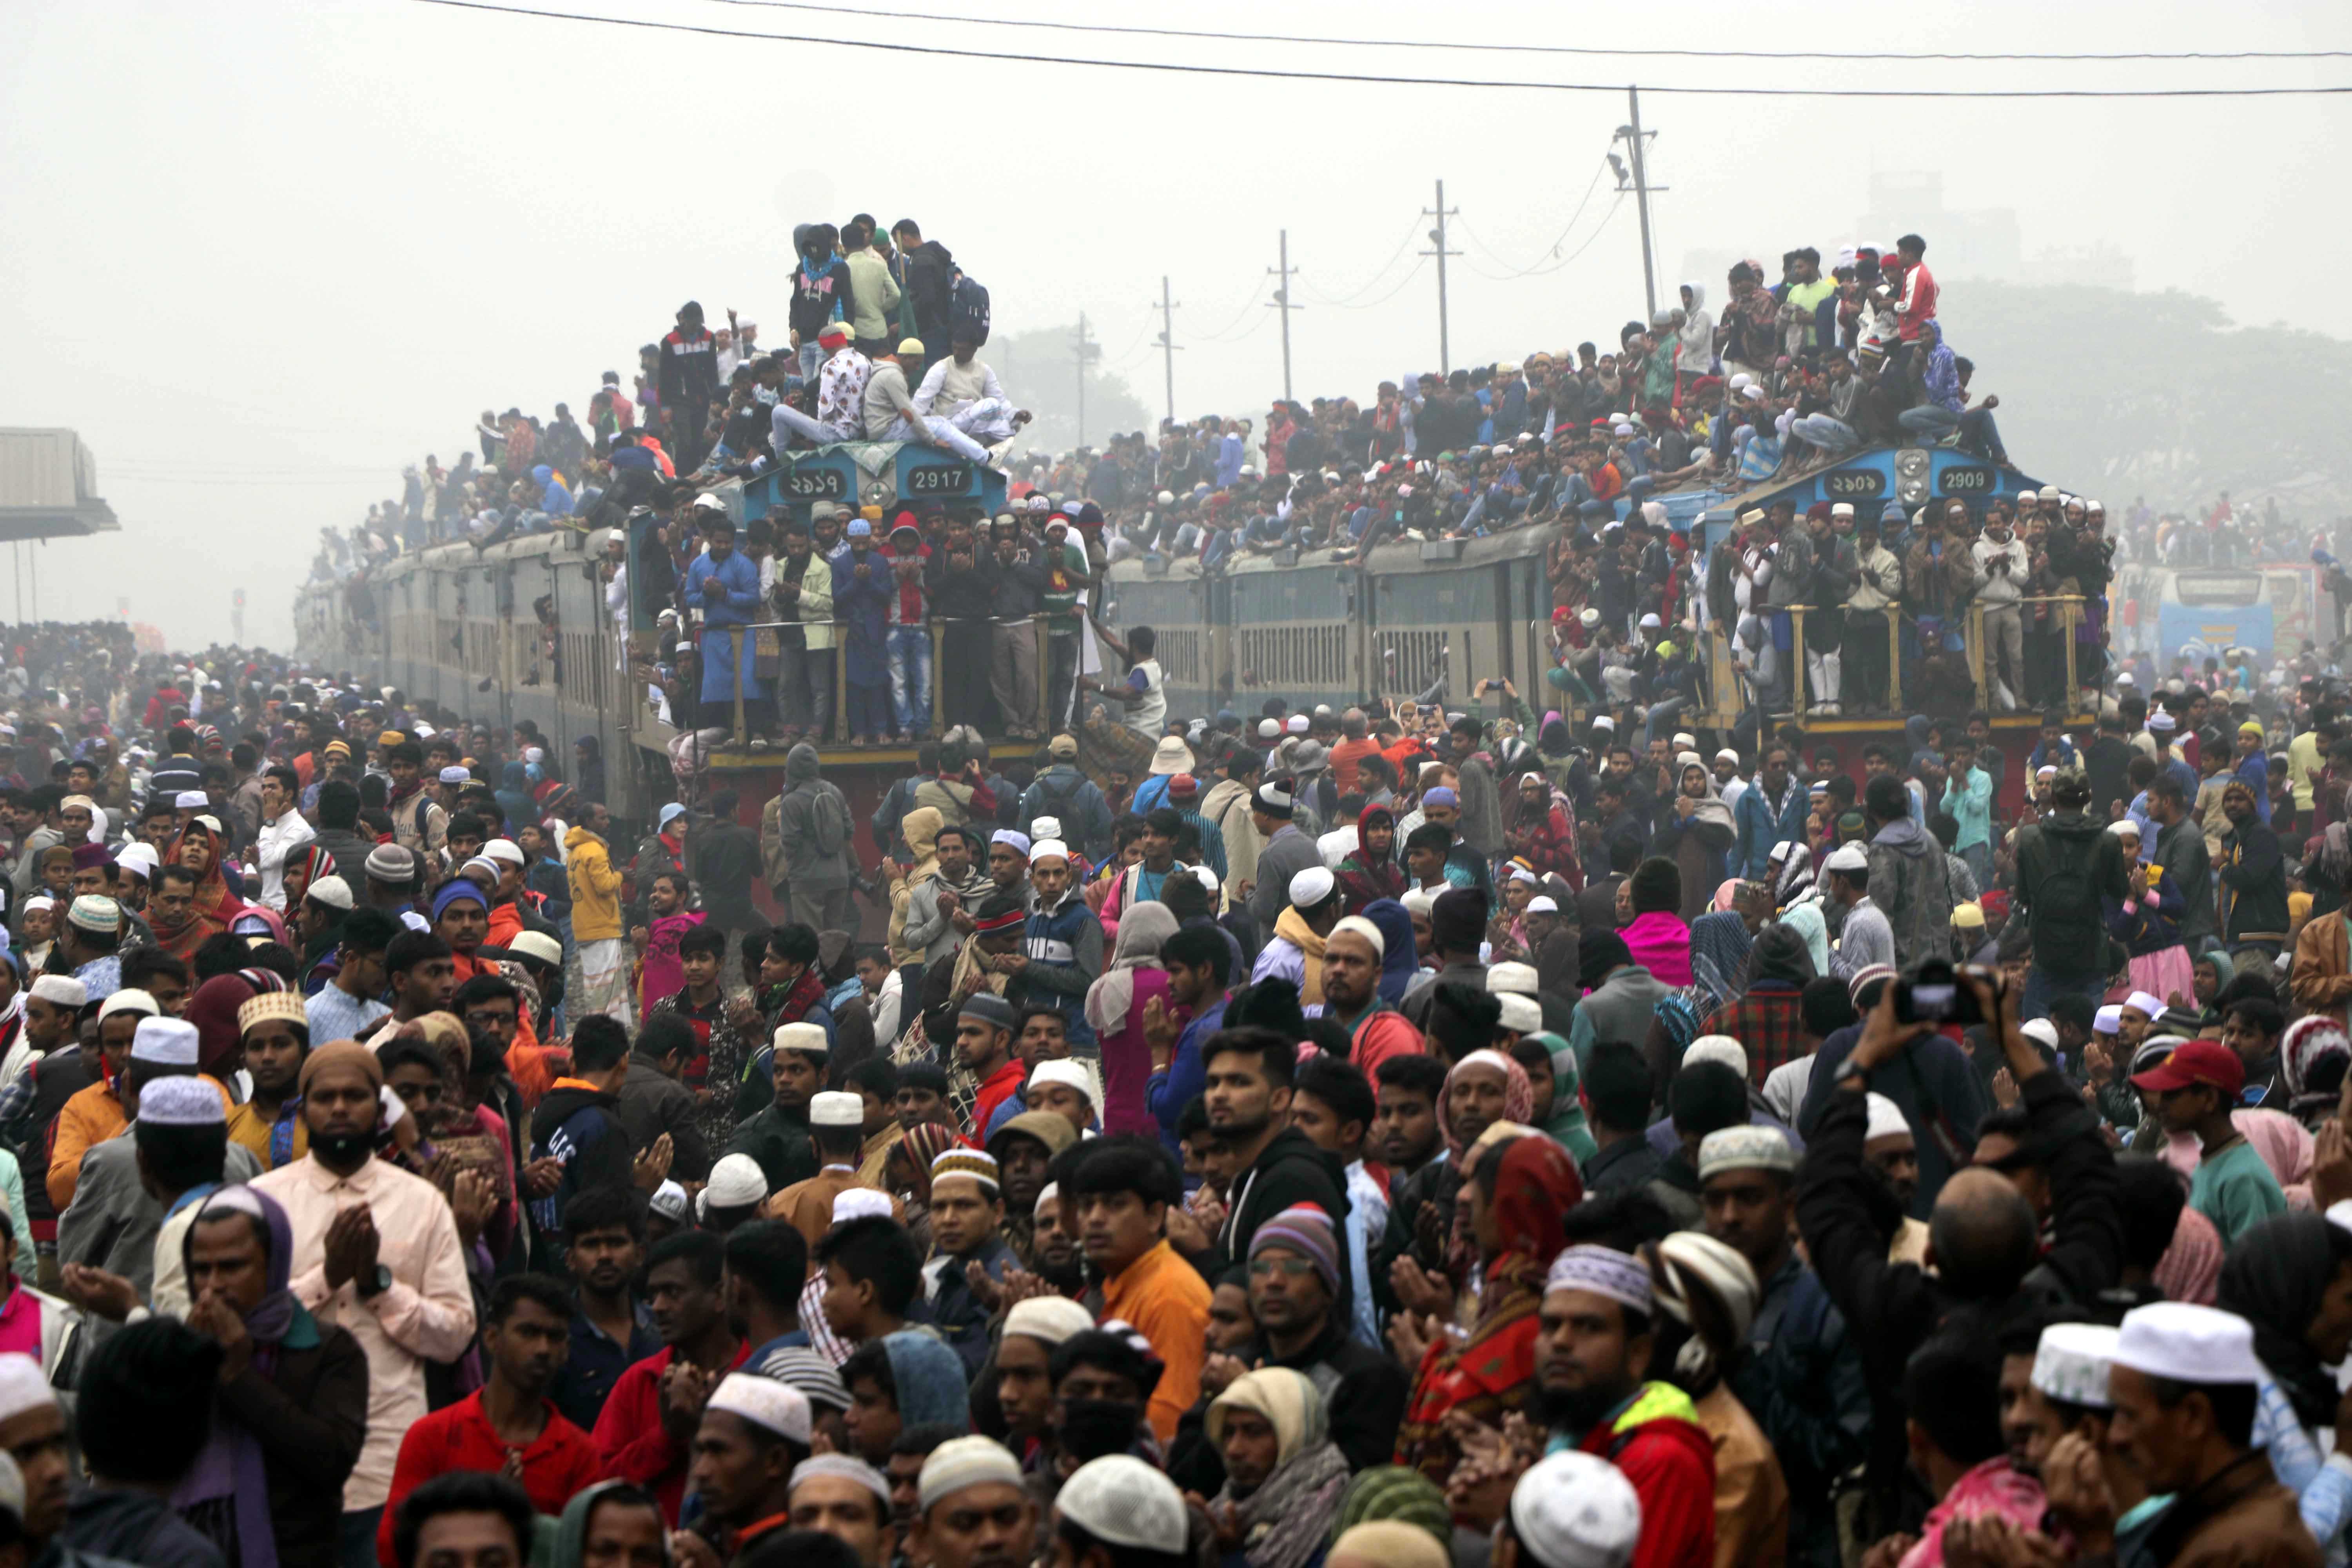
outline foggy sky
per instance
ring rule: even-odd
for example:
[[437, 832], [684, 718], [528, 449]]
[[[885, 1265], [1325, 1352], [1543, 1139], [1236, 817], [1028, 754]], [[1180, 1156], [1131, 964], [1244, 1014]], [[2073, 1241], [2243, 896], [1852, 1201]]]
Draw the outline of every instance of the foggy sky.
[[[999, 333], [1087, 317], [1107, 357], [1156, 416], [1162, 408], [1157, 307], [1162, 273], [1174, 280], [1177, 412], [1262, 413], [1282, 384], [1276, 312], [1254, 303], [1286, 225], [1307, 310], [1292, 317], [1295, 395], [1354, 395], [1437, 361], [1434, 274], [1404, 279], [1438, 176], [1461, 214], [1449, 286], [1454, 364], [1603, 338], [1643, 310], [1638, 228], [1606, 176], [1566, 242], [1578, 258], [1541, 277], [1504, 276], [1542, 265], [1625, 116], [1624, 94], [1293, 83], [926, 58], [478, 14], [394, 0], [177, 5], [14, 0], [0, 85], [0, 425], [72, 426], [91, 447], [123, 532], [45, 549], [37, 609], [46, 617], [111, 615], [120, 595], [179, 647], [228, 637], [230, 589], [247, 590], [247, 638], [283, 644], [320, 525], [352, 523], [427, 451], [454, 461], [483, 407], [584, 411], [602, 370], [624, 372], [689, 296], [718, 323], [731, 305], [783, 342], [793, 222], [913, 216], [992, 290]], [[1397, 73], [1642, 84], [1659, 197], [1653, 213], [1662, 298], [1688, 251], [1831, 249], [1853, 240], [1872, 171], [1940, 170], [1950, 208], [2014, 207], [2027, 252], [2112, 239], [2134, 258], [2137, 287], [2210, 295], [2244, 324], [2284, 321], [2352, 337], [2352, 294], [2282, 279], [2323, 277], [2347, 226], [2336, 205], [2352, 105], [2343, 99], [1981, 101], [1769, 100], [1665, 96], [1665, 85], [2084, 88], [2352, 83], [2352, 61], [1874, 65], [1286, 47], [855, 20], [709, 0], [542, 0], [542, 7], [755, 30], [947, 42], [965, 47]], [[2352, 48], [2352, 10], [2258, 0], [2226, 14], [2170, 0], [1906, 8], [1799, 39], [1780, 9], [1702, 4], [1612, 15], [1548, 4], [1099, 5], [1021, 0], [1018, 16], [1260, 31], [1625, 47], [2087, 51]], [[2062, 346], [2096, 374], [2096, 344]], [[0, 614], [14, 602], [0, 551]]]

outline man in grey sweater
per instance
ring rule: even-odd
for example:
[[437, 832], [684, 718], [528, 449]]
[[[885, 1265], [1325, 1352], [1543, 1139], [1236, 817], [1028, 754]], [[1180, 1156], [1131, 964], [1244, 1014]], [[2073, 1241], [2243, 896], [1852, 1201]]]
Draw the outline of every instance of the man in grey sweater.
[[1290, 880], [1297, 872], [1323, 863], [1316, 841], [1302, 832], [1293, 821], [1295, 808], [1291, 795], [1283, 781], [1269, 780], [1259, 786], [1252, 806], [1252, 821], [1264, 844], [1258, 857], [1255, 886], [1247, 900], [1260, 944], [1271, 940], [1276, 921], [1287, 906]]

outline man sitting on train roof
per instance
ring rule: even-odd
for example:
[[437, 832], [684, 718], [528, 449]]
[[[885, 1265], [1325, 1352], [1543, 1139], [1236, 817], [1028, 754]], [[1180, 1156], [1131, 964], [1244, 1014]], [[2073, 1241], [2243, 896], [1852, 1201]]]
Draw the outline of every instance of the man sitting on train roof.
[[969, 461], [984, 464], [988, 459], [987, 449], [947, 419], [924, 415], [916, 407], [909, 388], [909, 375], [919, 374], [923, 364], [923, 345], [919, 338], [902, 339], [896, 351], [875, 363], [863, 395], [863, 419], [866, 437], [873, 440], [914, 441], [946, 448]]

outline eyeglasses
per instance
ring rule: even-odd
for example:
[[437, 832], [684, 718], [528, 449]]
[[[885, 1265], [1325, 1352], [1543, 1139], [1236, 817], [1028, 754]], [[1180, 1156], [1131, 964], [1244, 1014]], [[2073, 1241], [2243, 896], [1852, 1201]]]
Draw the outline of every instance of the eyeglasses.
[[1279, 1258], [1261, 1257], [1248, 1260], [1248, 1272], [1253, 1279], [1267, 1277], [1277, 1271], [1289, 1278], [1302, 1278], [1314, 1270], [1314, 1265], [1307, 1259], [1291, 1258]]

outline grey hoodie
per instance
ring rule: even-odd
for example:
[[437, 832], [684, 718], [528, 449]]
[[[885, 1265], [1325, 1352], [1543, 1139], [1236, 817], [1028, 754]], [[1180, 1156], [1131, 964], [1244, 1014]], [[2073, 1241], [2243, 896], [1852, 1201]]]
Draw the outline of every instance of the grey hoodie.
[[1881, 827], [1868, 845], [1869, 892], [1873, 904], [1886, 914], [1892, 927], [1898, 967], [1906, 971], [1928, 956], [1948, 956], [1950, 916], [1954, 902], [1942, 848], [1917, 822], [1907, 816]]

